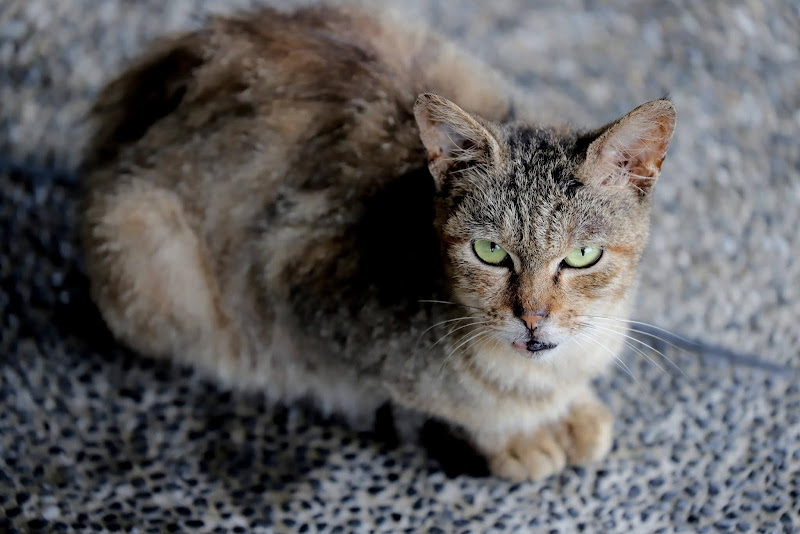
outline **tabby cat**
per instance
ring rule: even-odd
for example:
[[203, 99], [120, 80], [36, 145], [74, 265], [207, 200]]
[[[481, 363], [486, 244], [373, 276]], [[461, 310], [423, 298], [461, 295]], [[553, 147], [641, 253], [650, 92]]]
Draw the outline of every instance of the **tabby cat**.
[[231, 385], [261, 389], [273, 400], [311, 399], [322, 411], [344, 413], [355, 425], [370, 423], [377, 408], [387, 402], [461, 428], [497, 476], [520, 480], [543, 478], [569, 465], [595, 461], [606, 455], [612, 443], [612, 417], [591, 391], [590, 381], [610, 364], [621, 346], [620, 336], [598, 325], [597, 316], [628, 316], [636, 270], [648, 234], [651, 193], [673, 132], [676, 112], [667, 99], [646, 103], [614, 122], [596, 130], [546, 127], [514, 119], [523, 112], [503, 78], [433, 34], [406, 28], [391, 16], [351, 8], [318, 6], [287, 13], [266, 8], [241, 16], [213, 18], [206, 27], [159, 43], [101, 92], [95, 110], [97, 129], [86, 157], [82, 231], [93, 296], [108, 326], [121, 341], [143, 354], [191, 363]]

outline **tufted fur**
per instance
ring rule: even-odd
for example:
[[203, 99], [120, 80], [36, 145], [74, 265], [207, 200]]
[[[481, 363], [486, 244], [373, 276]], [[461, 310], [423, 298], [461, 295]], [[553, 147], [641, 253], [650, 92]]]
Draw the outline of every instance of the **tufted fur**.
[[[324, 410], [345, 413], [356, 423], [365, 423], [388, 400], [462, 427], [499, 475], [520, 479], [546, 476], [566, 464], [597, 460], [610, 448], [611, 416], [595, 399], [587, 383], [615, 357], [620, 337], [595, 326], [592, 316], [626, 316], [637, 264], [647, 237], [651, 190], [673, 132], [675, 113], [669, 101], [649, 102], [608, 127], [589, 132], [509, 122], [511, 91], [496, 74], [430, 34], [404, 29], [395, 20], [350, 9], [321, 7], [286, 14], [267, 9], [239, 18], [217, 18], [203, 29], [161, 43], [106, 88], [96, 103], [97, 132], [86, 159], [83, 235], [93, 295], [113, 333], [140, 352], [190, 362], [235, 385], [261, 388], [273, 399], [311, 398]], [[508, 266], [491, 266], [479, 261], [472, 248], [474, 238], [500, 243], [510, 254]], [[561, 261], [571, 249], [591, 245], [604, 248], [600, 262], [586, 270], [569, 268]], [[534, 336], [557, 347], [530, 353], [523, 345]], [[519, 317], [533, 313], [542, 318], [532, 332]]]

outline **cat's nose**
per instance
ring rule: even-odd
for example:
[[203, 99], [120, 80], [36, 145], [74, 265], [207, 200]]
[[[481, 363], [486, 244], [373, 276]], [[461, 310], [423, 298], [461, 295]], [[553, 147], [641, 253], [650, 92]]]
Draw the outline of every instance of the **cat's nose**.
[[520, 318], [524, 323], [528, 329], [532, 330], [536, 328], [538, 322], [547, 317], [548, 314], [546, 310], [541, 309], [534, 311], [526, 311]]

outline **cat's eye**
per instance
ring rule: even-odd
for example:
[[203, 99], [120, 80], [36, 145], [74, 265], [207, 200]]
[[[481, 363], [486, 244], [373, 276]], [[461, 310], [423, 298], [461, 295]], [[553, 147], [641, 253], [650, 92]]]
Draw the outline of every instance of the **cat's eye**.
[[565, 265], [575, 268], [586, 268], [592, 266], [599, 260], [602, 255], [602, 251], [601, 247], [589, 246], [574, 249], [569, 252], [564, 259]]
[[487, 239], [476, 239], [473, 243], [474, 250], [479, 259], [488, 264], [495, 265], [503, 264], [508, 259], [508, 252], [497, 244]]

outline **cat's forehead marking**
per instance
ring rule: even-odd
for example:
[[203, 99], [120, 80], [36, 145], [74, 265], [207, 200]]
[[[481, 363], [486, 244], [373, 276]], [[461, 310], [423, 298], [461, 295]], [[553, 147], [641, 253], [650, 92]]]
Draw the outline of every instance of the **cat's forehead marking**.
[[551, 131], [526, 128], [512, 133], [509, 137], [509, 157], [506, 184], [508, 209], [505, 214], [507, 219], [504, 229], [516, 241], [516, 245], [521, 249], [519, 253], [533, 256], [546, 251], [553, 251], [562, 248], [574, 223], [575, 212], [574, 201], [575, 193], [579, 185], [572, 171], [574, 167], [569, 147]]
[[557, 134], [551, 130], [522, 127], [507, 132], [506, 144], [507, 152], [503, 168], [473, 184], [474, 202], [470, 203], [470, 216], [473, 233], [488, 232], [520, 257], [523, 262], [534, 264], [563, 253], [565, 248], [577, 245], [573, 241], [589, 238], [602, 231], [605, 223], [603, 200], [593, 194], [575, 178], [575, 170], [578, 164], [574, 136]]
[[519, 128], [508, 132], [508, 148], [509, 172], [512, 183], [519, 188], [536, 191], [543, 195], [552, 195], [556, 193], [571, 194], [579, 184], [573, 174], [574, 160], [574, 140], [557, 135], [550, 129]]

